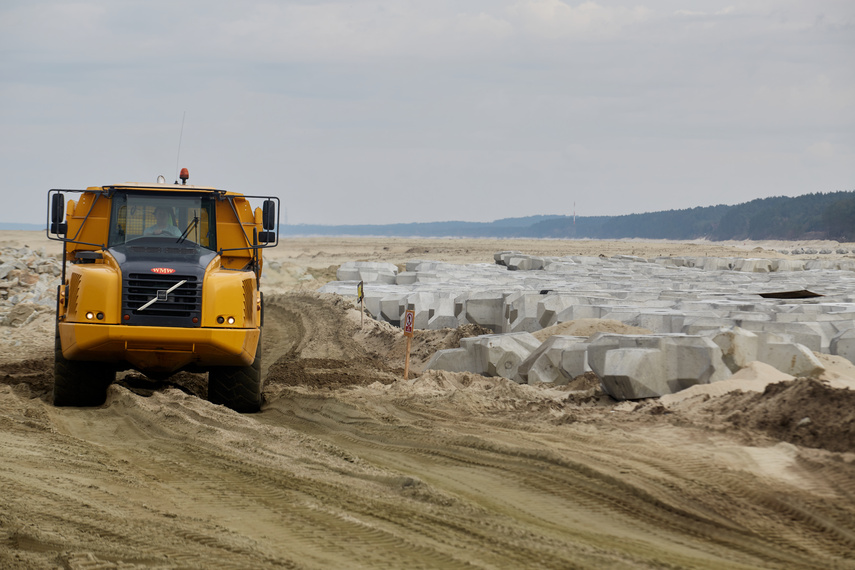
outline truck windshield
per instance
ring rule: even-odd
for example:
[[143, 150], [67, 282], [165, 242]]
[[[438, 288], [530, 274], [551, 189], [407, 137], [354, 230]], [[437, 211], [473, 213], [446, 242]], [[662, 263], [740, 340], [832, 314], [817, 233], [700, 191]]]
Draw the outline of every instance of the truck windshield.
[[215, 221], [214, 217], [215, 207], [213, 200], [209, 197], [188, 195], [177, 196], [158, 193], [142, 193], [118, 192], [113, 195], [109, 247], [124, 245], [138, 239], [146, 238], [159, 239], [198, 245], [207, 249], [216, 250]]

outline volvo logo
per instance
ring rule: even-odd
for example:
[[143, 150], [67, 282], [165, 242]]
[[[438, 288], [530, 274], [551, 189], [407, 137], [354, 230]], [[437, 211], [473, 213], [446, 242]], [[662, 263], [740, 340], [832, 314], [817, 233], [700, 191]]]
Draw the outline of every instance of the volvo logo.
[[170, 288], [165, 290], [157, 290], [156, 296], [140, 307], [137, 311], [142, 311], [144, 310], [156, 302], [161, 301], [168, 301], [168, 295], [186, 283], [187, 283], [187, 280], [181, 280]]
[[151, 268], [151, 272], [153, 272], [159, 274], [171, 274], [175, 272], [176, 270], [172, 268], [160, 267], [153, 267], [155, 268]]

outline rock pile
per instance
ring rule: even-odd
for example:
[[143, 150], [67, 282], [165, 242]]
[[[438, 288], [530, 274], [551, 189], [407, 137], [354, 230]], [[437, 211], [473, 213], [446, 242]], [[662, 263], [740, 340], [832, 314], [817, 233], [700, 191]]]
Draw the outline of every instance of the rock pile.
[[21, 248], [3, 248], [0, 252], [0, 326], [21, 326], [28, 323], [36, 317], [38, 313], [54, 308], [56, 300], [56, 289], [62, 269], [62, 263], [59, 257], [46, 254], [44, 248], [33, 250], [27, 247]]

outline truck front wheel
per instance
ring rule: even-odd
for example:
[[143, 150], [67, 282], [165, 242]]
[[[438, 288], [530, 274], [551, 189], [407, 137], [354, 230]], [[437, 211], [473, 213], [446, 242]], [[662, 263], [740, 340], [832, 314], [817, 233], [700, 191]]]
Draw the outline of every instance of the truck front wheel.
[[55, 351], [53, 401], [54, 406], [90, 407], [104, 404], [108, 387], [115, 380], [115, 370], [111, 365], [99, 362], [73, 361], [64, 359], [58, 329], [55, 336]]
[[240, 413], [254, 413], [260, 410], [262, 402], [261, 355], [261, 334], [259, 338], [255, 359], [250, 366], [242, 367], [232, 367], [226, 366], [211, 368], [209, 372], [208, 391], [208, 400], [215, 404], [222, 404]]

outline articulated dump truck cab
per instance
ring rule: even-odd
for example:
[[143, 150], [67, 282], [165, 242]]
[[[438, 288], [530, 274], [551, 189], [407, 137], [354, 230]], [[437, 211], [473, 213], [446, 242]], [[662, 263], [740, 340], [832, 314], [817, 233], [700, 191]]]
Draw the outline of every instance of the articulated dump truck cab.
[[[132, 183], [75, 190], [49, 190], [48, 238], [64, 241], [64, 267], [57, 295], [57, 315], [53, 403], [57, 406], [96, 406], [104, 403], [107, 388], [119, 370], [135, 369], [153, 378], [164, 378], [181, 370], [209, 373], [208, 400], [242, 412], [258, 412], [262, 400], [261, 361], [261, 333], [263, 321], [263, 297], [259, 289], [263, 248], [278, 246], [278, 198], [243, 195], [213, 188], [188, 185], [186, 168], [181, 172], [182, 184], [144, 184]], [[253, 207], [251, 200], [260, 202], [262, 207]]]

